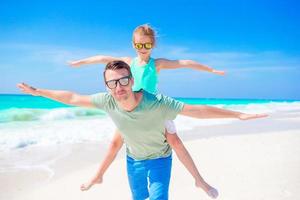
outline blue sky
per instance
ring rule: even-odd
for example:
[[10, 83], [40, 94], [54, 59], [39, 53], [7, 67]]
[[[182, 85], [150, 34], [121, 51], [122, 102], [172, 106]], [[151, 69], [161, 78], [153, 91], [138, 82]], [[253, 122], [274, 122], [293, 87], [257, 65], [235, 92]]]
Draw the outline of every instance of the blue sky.
[[134, 28], [140, 24], [149, 23], [158, 31], [158, 44], [153, 53], [153, 57], [162, 57], [172, 59], [191, 59], [228, 72], [224, 78], [216, 75], [185, 69], [162, 71], [159, 84], [161, 92], [171, 96], [210, 98], [247, 98], [270, 99], [300, 99], [300, 13], [300, 4], [296, 1], [259, 1], [255, 0], [249, 1], [234, 0], [228, 1], [108, 1], [68, 1], [64, 2], [56, 1], [7, 1], [0, 2], [0, 93], [20, 93], [15, 86], [17, 82], [26, 82], [35, 86], [44, 88], [72, 90], [80, 93], [89, 94], [105, 90], [101, 74], [104, 66], [98, 65], [92, 65], [77, 69], [72, 69], [66, 65], [66, 61], [99, 54], [118, 56], [135, 56], [134, 51], [131, 46], [131, 35]]

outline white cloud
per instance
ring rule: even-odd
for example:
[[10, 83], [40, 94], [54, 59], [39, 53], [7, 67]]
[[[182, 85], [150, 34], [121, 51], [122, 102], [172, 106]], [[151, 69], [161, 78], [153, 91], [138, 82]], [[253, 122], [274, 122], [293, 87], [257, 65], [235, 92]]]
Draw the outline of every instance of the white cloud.
[[76, 59], [80, 59], [89, 56], [97, 55], [98, 54], [118, 56], [124, 56], [124, 52], [120, 51], [116, 51], [112, 52], [99, 49], [87, 49], [75, 47], [65, 46], [61, 46], [37, 44], [19, 44], [21, 43], [16, 44], [12, 43], [13, 44], [2, 44], [0, 47], [0, 51], [9, 51], [11, 55], [15, 53], [18, 57], [18, 62], [23, 61], [23, 63], [41, 62], [47, 64], [62, 65], [66, 64], [67, 61]]
[[288, 55], [282, 52], [276, 51], [252, 52], [202, 52], [200, 53], [194, 52], [190, 49], [185, 47], [171, 46], [163, 46], [156, 50], [155, 54], [161, 55], [162, 54], [166, 57], [173, 59], [191, 59], [216, 68], [221, 68], [225, 70], [244, 71], [266, 71], [273, 70], [277, 71], [292, 70], [300, 68], [300, 60], [299, 56], [294, 56]]

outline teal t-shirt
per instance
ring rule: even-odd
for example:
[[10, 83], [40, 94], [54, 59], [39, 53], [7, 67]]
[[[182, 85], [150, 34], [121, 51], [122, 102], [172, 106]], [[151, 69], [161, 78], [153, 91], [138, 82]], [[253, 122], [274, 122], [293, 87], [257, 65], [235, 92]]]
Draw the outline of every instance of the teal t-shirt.
[[174, 120], [178, 114], [178, 113], [182, 111], [184, 104], [181, 102], [169, 97], [159, 94], [155, 95], [142, 90], [143, 96], [140, 103], [134, 110], [129, 112], [124, 110], [117, 105], [117, 103], [111, 95], [107, 93], [100, 93], [92, 95], [92, 103], [98, 108], [106, 111], [120, 131], [126, 145], [127, 155], [137, 160], [152, 159], [169, 156], [171, 153], [171, 148], [167, 142], [165, 136], [165, 127], [164, 125], [166, 120]]
[[154, 94], [158, 93], [157, 84], [158, 86], [158, 80], [156, 68], [155, 63], [155, 59], [151, 58], [149, 59], [148, 63], [142, 66], [138, 66], [138, 62], [137, 58], [134, 58], [131, 63], [130, 67], [132, 75], [134, 79], [134, 83], [133, 88], [132, 86], [133, 91], [138, 91], [142, 89], [145, 90], [150, 93]]

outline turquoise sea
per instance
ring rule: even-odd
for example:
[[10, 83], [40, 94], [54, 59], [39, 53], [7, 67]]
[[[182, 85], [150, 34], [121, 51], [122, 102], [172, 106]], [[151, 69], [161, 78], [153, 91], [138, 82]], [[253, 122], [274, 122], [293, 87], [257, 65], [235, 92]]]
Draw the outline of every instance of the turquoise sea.
[[[71, 143], [72, 144], [86, 142], [109, 141], [115, 129], [114, 125], [108, 116], [101, 110], [67, 106], [42, 97], [37, 97], [26, 95], [2, 95], [0, 97], [0, 151], [8, 151], [25, 148], [36, 145], [44, 146], [51, 145]], [[300, 111], [300, 101], [288, 100], [267, 100], [245, 99], [225, 99], [181, 98], [175, 98], [189, 104], [203, 104], [250, 113], [264, 113], [289, 112]], [[189, 118], [189, 119], [180, 116], [175, 120], [178, 130], [181, 131], [201, 126], [213, 126], [226, 123], [233, 123], [237, 120], [227, 119], [204, 119], [198, 120]]]
[[[65, 110], [66, 112], [62, 113], [63, 116], [55, 116], [63, 119], [63, 117], [68, 118], [83, 117], [101, 115], [105, 115], [105, 113], [99, 110], [95, 109], [90, 109], [74, 107], [70, 106], [47, 99], [42, 97], [38, 97], [27, 95], [0, 94], [0, 123], [10, 122], [17, 121], [31, 121], [38, 120], [42, 118], [47, 118], [52, 119], [54, 118], [48, 115], [55, 110]], [[269, 100], [247, 99], [226, 99], [192, 98], [182, 98], [180, 97], [175, 99], [177, 99], [184, 102], [188, 104], [220, 105], [223, 107], [241, 106], [254, 105], [261, 105], [275, 103], [282, 103], [287, 104], [291, 103], [300, 102], [293, 100]]]

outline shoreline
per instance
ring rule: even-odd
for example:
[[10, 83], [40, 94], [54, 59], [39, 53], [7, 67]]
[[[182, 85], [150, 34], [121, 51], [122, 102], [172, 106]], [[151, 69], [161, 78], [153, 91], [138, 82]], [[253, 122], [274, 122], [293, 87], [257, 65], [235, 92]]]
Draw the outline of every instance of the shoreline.
[[[219, 190], [221, 196], [217, 199], [272, 199], [276, 200], [287, 199], [296, 199], [300, 197], [297, 191], [300, 186], [300, 174], [299, 170], [300, 164], [300, 148], [298, 144], [300, 143], [300, 131], [284, 131], [279, 132], [224, 136], [213, 138], [192, 140], [185, 143], [201, 173], [205, 180]], [[68, 199], [97, 199], [101, 198], [110, 199], [130, 199], [130, 190], [127, 182], [125, 160], [125, 151], [119, 153], [119, 156], [108, 170], [104, 177], [104, 181], [101, 185], [97, 185], [85, 192], [80, 191], [79, 186], [83, 183], [89, 180], [93, 175], [98, 167], [98, 163], [91, 163], [87, 166], [70, 171], [62, 176], [54, 179], [43, 185], [37, 186], [30, 191], [25, 192], [20, 196], [16, 196], [16, 199], [29, 200], [40, 199], [43, 195], [45, 200], [51, 200], [59, 198]], [[170, 199], [178, 200], [186, 198], [186, 194], [189, 194], [189, 199], [209, 199], [203, 191], [195, 187], [191, 176], [178, 160], [175, 154], [173, 154], [173, 167], [170, 188]]]
[[[18, 199], [22, 196], [38, 188], [42, 188], [54, 181], [61, 179], [69, 174], [85, 168], [92, 165], [99, 164], [103, 158], [108, 147], [108, 143], [103, 143], [100, 142], [96, 143], [90, 143], [54, 145], [41, 147], [39, 146], [35, 147], [35, 146], [23, 149], [19, 149], [13, 152], [14, 154], [10, 161], [0, 166], [0, 199]], [[0, 157], [8, 159], [6, 158], [13, 154], [10, 152], [2, 153], [1, 151]], [[22, 161], [23, 156], [24, 157], [36, 158], [33, 159]], [[119, 159], [120, 155], [115, 159]]]

